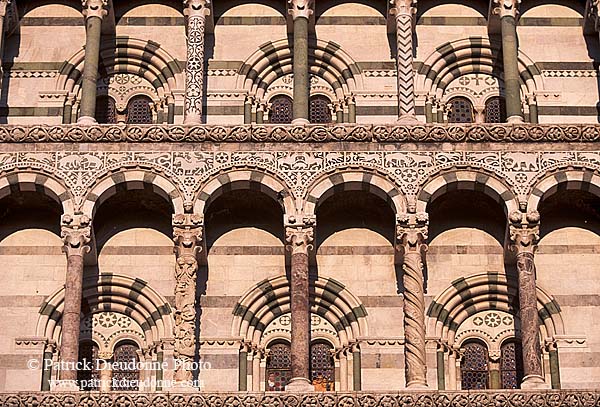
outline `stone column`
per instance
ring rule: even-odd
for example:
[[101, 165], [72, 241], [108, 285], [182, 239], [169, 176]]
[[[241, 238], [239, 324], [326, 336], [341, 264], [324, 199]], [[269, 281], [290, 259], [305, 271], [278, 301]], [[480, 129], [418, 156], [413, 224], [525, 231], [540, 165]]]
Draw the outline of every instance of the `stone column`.
[[391, 4], [390, 13], [395, 16], [396, 30], [397, 54], [397, 77], [398, 99], [398, 122], [409, 124], [418, 122], [416, 118], [415, 111], [414, 77], [413, 62], [413, 34], [414, 16], [416, 12], [417, 0], [391, 0]]
[[501, 29], [505, 95], [507, 115], [507, 123], [523, 123], [523, 113], [521, 108], [520, 77], [518, 66], [518, 43], [516, 27], [516, 23], [519, 11], [517, 10], [522, 0], [494, 0], [494, 7], [493, 12], [499, 16], [501, 20]]
[[202, 117], [203, 103], [204, 71], [204, 42], [206, 18], [210, 13], [210, 0], [184, 0], [184, 14], [186, 18], [187, 44], [186, 83], [185, 97], [184, 120], [184, 125], [194, 125], [201, 124]]
[[253, 352], [252, 367], [252, 391], [256, 392], [260, 392], [260, 366], [262, 358], [262, 352], [259, 348], [254, 348]]
[[82, 298], [84, 255], [90, 252], [91, 230], [91, 220], [85, 215], [72, 216], [64, 214], [61, 221], [61, 236], [64, 242], [63, 251], [67, 257], [64, 307], [62, 319], [62, 334], [60, 350], [61, 362], [65, 368], [60, 373], [60, 387], [66, 390], [78, 389], [76, 382], [77, 378], [77, 371], [74, 366], [78, 361], [81, 305]]
[[110, 392], [112, 385], [112, 371], [110, 366], [113, 356], [112, 352], [107, 352], [105, 353], [99, 353], [98, 356], [101, 361], [98, 362], [100, 367], [99, 374], [99, 378], [100, 384], [99, 391], [104, 392]]
[[517, 211], [510, 214], [509, 219], [511, 223], [509, 227], [511, 248], [516, 256], [516, 265], [518, 276], [519, 298], [524, 376], [521, 388], [547, 388], [543, 376], [541, 360], [541, 349], [539, 329], [539, 317], [537, 309], [536, 277], [535, 273], [534, 254], [539, 238], [539, 214], [536, 210], [525, 214]]
[[89, 125], [98, 124], [95, 117], [97, 90], [98, 64], [99, 64], [102, 20], [107, 14], [108, 0], [82, 0], [83, 12], [86, 25], [86, 40], [84, 65], [82, 77], [80, 113], [77, 123], [81, 125]]
[[191, 364], [194, 360], [196, 352], [196, 310], [195, 306], [196, 290], [196, 283], [198, 264], [197, 256], [201, 249], [201, 244], [203, 237], [203, 219], [200, 215], [176, 214], [173, 218], [173, 229], [174, 251], [176, 255], [175, 278], [175, 324], [174, 333], [175, 343], [174, 356], [175, 360], [174, 383], [177, 388], [192, 388], [193, 371]]
[[247, 391], [247, 378], [248, 356], [248, 344], [242, 342], [240, 346], [239, 357], [239, 365], [238, 370], [239, 374], [238, 383], [238, 387], [239, 391]]
[[426, 98], [425, 109], [426, 123], [434, 123], [433, 112], [434, 97], [428, 96]]
[[252, 96], [246, 96], [244, 104], [244, 124], [251, 124], [253, 121], [253, 113], [254, 97]]
[[286, 227], [286, 249], [291, 252], [291, 268], [290, 295], [291, 317], [291, 368], [292, 378], [285, 390], [302, 392], [314, 390], [309, 378], [310, 356], [310, 314], [309, 291], [309, 250], [313, 249], [314, 221], [296, 225], [290, 225]]
[[289, 14], [292, 15], [294, 25], [293, 39], [294, 43], [293, 56], [293, 117], [292, 124], [297, 125], [309, 124], [309, 99], [310, 85], [308, 56], [309, 52], [308, 39], [309, 19], [313, 12], [314, 0], [287, 0], [290, 7]]
[[448, 359], [448, 383], [447, 390], [457, 390], [457, 376], [456, 378], [457, 368], [456, 357], [457, 351], [453, 348], [449, 348]]
[[4, 51], [4, 42], [5, 22], [5, 18], [9, 4], [10, 4], [10, 0], [0, 0], [0, 90], [2, 89], [2, 85], [3, 75], [4, 72], [2, 67]]
[[529, 119], [530, 123], [535, 124], [539, 123], [538, 108], [536, 94], [532, 94], [527, 97], [527, 99], [529, 110]]
[[404, 308], [405, 357], [406, 371], [406, 388], [427, 388], [426, 372], [425, 325], [424, 278], [423, 273], [425, 255], [427, 248], [426, 241], [428, 234], [428, 216], [425, 212], [416, 214], [405, 214], [399, 217], [396, 232], [396, 247], [400, 254], [403, 264]]

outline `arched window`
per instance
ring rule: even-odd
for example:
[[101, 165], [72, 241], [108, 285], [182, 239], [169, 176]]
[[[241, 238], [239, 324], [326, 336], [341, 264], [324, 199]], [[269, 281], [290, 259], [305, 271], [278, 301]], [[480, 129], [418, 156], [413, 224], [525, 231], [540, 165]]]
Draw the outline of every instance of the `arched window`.
[[447, 117], [449, 123], [471, 123], [474, 121], [473, 110], [473, 106], [469, 99], [462, 97], [455, 97], [450, 100], [447, 105]]
[[501, 385], [503, 389], [518, 389], [523, 377], [523, 369], [522, 348], [520, 343], [515, 341], [508, 342], [505, 342], [501, 347], [501, 361], [500, 365], [501, 373]]
[[310, 355], [310, 375], [312, 384], [315, 386], [315, 391], [333, 391], [335, 386], [335, 366], [332, 352], [333, 348], [330, 344], [323, 342], [319, 342], [312, 344]]
[[137, 354], [138, 346], [130, 342], [122, 342], [116, 346], [113, 355], [112, 385], [111, 388], [116, 391], [135, 391], [139, 390], [139, 377], [140, 373], [138, 367], [138, 358]]
[[309, 119], [310, 123], [322, 124], [331, 123], [332, 119], [331, 111], [329, 107], [331, 101], [325, 96], [321, 95], [317, 95], [310, 98], [309, 112]]
[[127, 124], [152, 124], [153, 118], [151, 107], [152, 100], [146, 96], [135, 96], [128, 101], [127, 108]]
[[291, 352], [290, 345], [286, 343], [277, 343], [270, 346], [267, 360], [266, 373], [266, 391], [283, 391], [291, 378]]
[[96, 106], [95, 115], [96, 121], [100, 124], [113, 124], [117, 123], [117, 116], [116, 105], [114, 99], [107, 95], [102, 95], [97, 97], [96, 102]]
[[487, 346], [480, 342], [476, 341], [465, 343], [464, 348], [464, 354], [461, 363], [462, 385], [462, 390], [468, 390], [487, 389], [489, 386], [489, 373], [488, 362], [489, 358]]
[[277, 124], [288, 124], [292, 122], [293, 116], [293, 102], [291, 98], [285, 95], [278, 95], [274, 97], [270, 100], [271, 106], [270, 123]]
[[506, 121], [506, 108], [505, 99], [500, 97], [492, 97], [486, 101], [485, 110], [485, 123], [502, 123]]
[[90, 341], [86, 341], [81, 343], [79, 347], [79, 358], [80, 366], [85, 367], [77, 370], [77, 378], [81, 391], [98, 391], [100, 386], [99, 373], [97, 369], [98, 353], [98, 346], [94, 343]]

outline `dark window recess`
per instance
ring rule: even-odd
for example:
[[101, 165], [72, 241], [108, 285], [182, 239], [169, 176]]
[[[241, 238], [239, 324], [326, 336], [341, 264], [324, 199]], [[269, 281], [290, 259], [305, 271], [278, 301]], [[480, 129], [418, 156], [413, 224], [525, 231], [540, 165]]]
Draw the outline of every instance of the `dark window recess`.
[[332, 102], [325, 96], [320, 95], [311, 97], [310, 101], [309, 112], [309, 122], [317, 124], [326, 124], [332, 122], [332, 118], [331, 111], [329, 106]]
[[485, 123], [504, 123], [506, 120], [506, 108], [505, 99], [500, 97], [492, 97], [486, 101], [485, 110]]
[[125, 343], [117, 346], [115, 349], [113, 357], [112, 390], [121, 391], [137, 391], [139, 388], [139, 381], [140, 373], [137, 367], [138, 361], [137, 351], [138, 349], [137, 345], [129, 343]]
[[477, 342], [470, 342], [464, 345], [464, 355], [461, 363], [462, 383], [462, 390], [476, 390], [489, 388], [489, 374], [488, 361], [489, 357], [487, 348], [484, 344]]
[[97, 96], [96, 102], [96, 106], [95, 117], [97, 122], [101, 124], [113, 124], [117, 123], [117, 116], [116, 105], [114, 99], [107, 95]]
[[449, 123], [471, 123], [474, 121], [473, 110], [473, 106], [471, 102], [466, 98], [462, 97], [455, 97], [448, 102], [447, 107], [448, 111], [447, 116]]
[[146, 96], [135, 96], [128, 102], [127, 109], [127, 124], [152, 124], [153, 118], [151, 107], [152, 102], [150, 98]]
[[327, 343], [316, 343], [311, 346], [311, 360], [310, 358], [311, 379], [312, 383], [315, 387], [315, 391], [333, 391], [335, 386], [335, 365], [331, 345]]
[[288, 124], [292, 122], [293, 116], [293, 102], [291, 98], [285, 95], [279, 95], [272, 98], [270, 102], [271, 104], [270, 123], [277, 124]]
[[290, 346], [286, 343], [278, 343], [273, 345], [269, 348], [269, 352], [267, 360], [266, 373], [266, 391], [284, 391], [286, 386], [292, 377], [291, 376], [291, 351]]

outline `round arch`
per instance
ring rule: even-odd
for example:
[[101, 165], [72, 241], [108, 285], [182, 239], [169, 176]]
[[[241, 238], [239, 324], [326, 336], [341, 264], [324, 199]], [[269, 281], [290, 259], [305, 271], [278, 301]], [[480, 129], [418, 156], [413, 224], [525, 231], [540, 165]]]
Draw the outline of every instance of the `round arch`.
[[251, 170], [233, 169], [226, 172], [220, 172], [205, 182], [197, 193], [194, 202], [194, 213], [200, 214], [204, 214], [210, 203], [226, 192], [234, 190], [253, 189], [264, 193], [273, 199], [281, 205], [285, 215], [295, 214], [296, 212], [294, 199], [290, 189], [285, 182], [275, 176], [260, 170]]
[[174, 213], [185, 213], [184, 208], [184, 199], [179, 189], [167, 178], [150, 170], [122, 170], [103, 177], [97, 181], [86, 195], [82, 205], [82, 212], [93, 219], [93, 215], [102, 202], [115, 195], [118, 191], [118, 186], [124, 186], [125, 189], [129, 190], [149, 188], [169, 202], [172, 206]]
[[305, 215], [316, 215], [316, 210], [319, 204], [337, 192], [356, 190], [369, 192], [383, 199], [388, 203], [395, 214], [405, 213], [407, 210], [407, 203], [405, 198], [398, 187], [391, 181], [385, 177], [375, 172], [369, 171], [345, 171], [327, 175], [318, 179], [309, 186], [306, 195], [306, 200], [304, 211]]
[[43, 193], [58, 203], [62, 207], [63, 213], [73, 215], [75, 212], [75, 207], [73, 197], [70, 191], [59, 181], [45, 174], [34, 172], [24, 172], [20, 171], [5, 175], [0, 177], [0, 199], [10, 195], [15, 189], [22, 192], [31, 191], [43, 191]]
[[[518, 283], [515, 279], [499, 273], [481, 273], [453, 281], [451, 285], [433, 300], [427, 311], [428, 320], [427, 329], [430, 335], [442, 340], [450, 345], [454, 344], [457, 330], [464, 321], [471, 316], [482, 311], [491, 310], [499, 310], [514, 314], [518, 312], [516, 308], [518, 301]], [[564, 326], [560, 307], [555, 299], [538, 286], [537, 291], [537, 309], [546, 337], [564, 334]]]
[[593, 169], [575, 169], [573, 170], [565, 170], [546, 175], [537, 182], [533, 187], [527, 203], [527, 207], [528, 211], [539, 210], [540, 203], [545, 199], [557, 192], [559, 188], [563, 188], [567, 190], [579, 190], [589, 192], [600, 198], [600, 177]]
[[[111, 311], [129, 316], [144, 330], [145, 347], [149, 347], [156, 342], [166, 339], [172, 338], [174, 325], [171, 307], [168, 301], [141, 279], [108, 273], [104, 273], [97, 276], [85, 279], [83, 283], [83, 299], [89, 307], [90, 314], [106, 311]], [[64, 310], [64, 301], [65, 291], [63, 286], [45, 299], [40, 309], [36, 330], [36, 336], [51, 339], [60, 344], [62, 315]]]
[[446, 192], [453, 189], [472, 190], [480, 191], [500, 203], [506, 215], [519, 209], [519, 203], [517, 197], [509, 187], [503, 182], [494, 176], [487, 174], [482, 171], [470, 170], [458, 170], [436, 175], [423, 185], [417, 196], [417, 212], [426, 212], [428, 204], [432, 202]]
[[[246, 341], [256, 346], [260, 346], [262, 334], [269, 323], [279, 316], [290, 312], [290, 304], [289, 281], [287, 276], [279, 276], [259, 283], [248, 290], [241, 297], [233, 311], [232, 335], [237, 337], [241, 336]], [[368, 335], [367, 316], [366, 310], [358, 298], [353, 295], [344, 285], [333, 279], [327, 278], [319, 278], [310, 282], [310, 296], [311, 312], [327, 320], [337, 332], [341, 346], [346, 346], [362, 336]]]

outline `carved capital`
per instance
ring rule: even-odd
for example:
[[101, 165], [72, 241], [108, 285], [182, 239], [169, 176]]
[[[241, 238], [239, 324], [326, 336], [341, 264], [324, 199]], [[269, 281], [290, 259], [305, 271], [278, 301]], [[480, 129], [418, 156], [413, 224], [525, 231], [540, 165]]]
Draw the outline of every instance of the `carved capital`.
[[82, 13], [86, 19], [92, 17], [97, 17], [101, 19], [108, 14], [108, 0], [82, 0]]
[[411, 214], [407, 213], [398, 216], [396, 228], [396, 247], [401, 253], [403, 255], [416, 252], [422, 255], [426, 252], [427, 248], [426, 242], [428, 237], [428, 225], [429, 219], [427, 213], [421, 213]]
[[185, 17], [200, 17], [204, 18], [210, 14], [210, 0], [183, 0], [184, 12]]
[[300, 17], [308, 19], [310, 18], [314, 11], [314, 0], [288, 0], [288, 4], [289, 8], [288, 13], [292, 15], [293, 21]]
[[511, 16], [516, 19], [519, 13], [519, 7], [522, 0], [493, 0], [493, 13], [497, 15], [501, 18], [508, 16]]
[[73, 256], [82, 256], [90, 252], [91, 249], [89, 245], [91, 241], [91, 219], [85, 215], [63, 215], [61, 219], [61, 235], [64, 244], [63, 251], [68, 257]]
[[539, 241], [539, 228], [540, 216], [537, 211], [533, 211], [525, 213], [514, 211], [509, 216], [510, 223], [509, 227], [510, 243], [510, 248], [517, 256], [524, 253], [528, 253], [533, 255]]
[[412, 18], [416, 13], [417, 0], [390, 0], [389, 3], [390, 9], [389, 7], [390, 14], [397, 18], [401, 16], [409, 16]]
[[308, 251], [313, 249], [314, 231], [314, 224], [299, 224], [297, 225], [294, 224], [286, 226], [286, 240], [287, 244], [286, 248], [293, 254], [301, 253], [308, 255]]
[[186, 262], [185, 258], [193, 258], [195, 260], [198, 253], [201, 249], [201, 244], [203, 237], [203, 218], [201, 215], [191, 214], [177, 214], [173, 216], [173, 229], [174, 251], [179, 261]]

